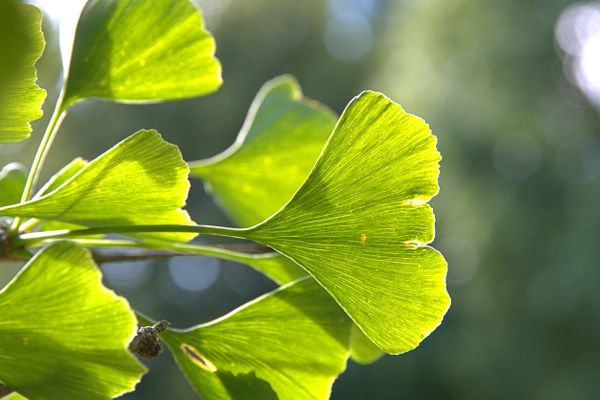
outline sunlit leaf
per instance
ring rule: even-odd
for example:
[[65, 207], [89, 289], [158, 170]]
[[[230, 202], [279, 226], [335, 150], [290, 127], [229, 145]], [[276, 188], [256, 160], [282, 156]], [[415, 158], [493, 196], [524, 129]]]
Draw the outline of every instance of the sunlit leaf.
[[206, 399], [328, 399], [333, 381], [345, 368], [349, 345], [350, 321], [326, 292], [313, 279], [305, 279], [286, 286], [259, 298], [212, 322], [183, 331], [169, 330], [160, 335], [171, 351], [180, 367], [196, 390]]
[[[335, 124], [335, 114], [311, 100], [303, 100], [299, 84], [291, 76], [283, 76], [266, 82], [254, 101], [242, 130], [233, 146], [221, 154], [207, 160], [191, 163], [191, 175], [204, 178], [207, 187], [236, 224], [248, 226], [262, 221], [280, 209], [292, 196], [308, 175]], [[307, 274], [303, 269], [287, 258], [273, 254], [247, 263], [279, 284], [285, 284]], [[363, 336], [364, 340], [353, 340], [352, 345], [360, 346], [350, 354], [363, 364], [378, 359], [383, 353]], [[360, 356], [370, 349], [368, 357]]]
[[336, 121], [336, 116], [330, 110], [314, 101], [305, 99], [297, 82], [291, 76], [282, 76], [266, 83], [261, 89], [252, 104], [245, 122], [234, 144], [224, 152], [210, 159], [191, 163], [191, 175], [204, 179], [210, 192], [214, 194], [219, 202], [236, 223], [245, 226], [254, 225], [271, 215], [290, 199], [293, 194], [307, 177]]
[[136, 328], [136, 319], [126, 300], [104, 287], [101, 282], [101, 274], [87, 251], [69, 242], [61, 242], [41, 250], [0, 293], [0, 309], [2, 313], [0, 328], [0, 381], [31, 400], [76, 399], [107, 399], [133, 389], [145, 370], [125, 349]]
[[41, 12], [34, 6], [22, 4], [17, 5], [12, 1], [3, 0], [0, 4], [0, 56], [2, 67], [0, 67], [0, 143], [16, 142], [27, 138], [31, 132], [30, 122], [42, 116], [42, 104], [46, 96], [46, 92], [36, 85], [37, 75], [34, 65], [41, 55], [45, 44], [41, 28]]
[[51, 192], [59, 187], [63, 184], [70, 179], [87, 165], [87, 161], [83, 159], [78, 157], [76, 158], [60, 170], [48, 180], [46, 184], [39, 190], [35, 197], [40, 197]]
[[11, 393], [6, 396], [2, 397], [3, 400], [27, 400], [27, 399], [18, 393], [14, 392], [12, 393]]
[[[189, 185], [187, 178], [188, 169], [177, 147], [163, 141], [157, 131], [143, 131], [138, 132], [89, 163], [71, 178], [53, 191], [42, 196], [22, 204], [0, 208], [0, 215], [26, 217], [50, 220], [54, 220], [92, 227], [140, 224], [193, 224], [188, 214], [180, 208], [185, 204]], [[192, 239], [195, 234], [183, 233], [149, 233], [137, 235], [184, 241]]]
[[[71, 178], [87, 165], [87, 161], [78, 157], [72, 161], [50, 178], [42, 188], [41, 187], [34, 197], [34, 199], [38, 198], [45, 194], [52, 192]], [[46, 231], [64, 229], [68, 229], [73, 230], [86, 228], [80, 225], [53, 220], [46, 220], [44, 221], [37, 221], [38, 230], [42, 231]], [[27, 227], [27, 221], [22, 226]]]
[[423, 120], [407, 113], [399, 106], [379, 93], [365, 92], [350, 103], [342, 115], [323, 152], [307, 180], [284, 208], [266, 221], [245, 231], [243, 236], [269, 245], [302, 266], [334, 297], [366, 335], [385, 352], [396, 354], [410, 350], [439, 325], [449, 305], [445, 282], [447, 265], [440, 253], [425, 245], [434, 239], [434, 216], [431, 208], [426, 202], [437, 193], [440, 156], [436, 149], [436, 140]]
[[11, 205], [9, 204], [19, 203], [27, 177], [26, 169], [21, 164], [15, 163], [10, 163], [2, 168], [0, 171], [0, 206]]
[[218, 88], [222, 82], [220, 65], [214, 56], [215, 47], [214, 38], [205, 30], [201, 13], [191, 0], [156, 0], [150, 1], [128, 0], [91, 0], [85, 5], [77, 27], [66, 88], [65, 105], [69, 105], [81, 99], [95, 97], [130, 102], [149, 102], [194, 97], [212, 92]]
[[351, 331], [351, 344], [350, 348], [351, 352], [350, 357], [355, 361], [361, 364], [370, 364], [380, 359], [384, 355], [383, 351], [379, 348], [354, 324]]
[[258, 255], [251, 257], [246, 257], [242, 260], [239, 261], [247, 264], [266, 275], [276, 283], [282, 285], [293, 281], [299, 278], [307, 276], [307, 272], [288, 258], [278, 253], [273, 252], [262, 255]]

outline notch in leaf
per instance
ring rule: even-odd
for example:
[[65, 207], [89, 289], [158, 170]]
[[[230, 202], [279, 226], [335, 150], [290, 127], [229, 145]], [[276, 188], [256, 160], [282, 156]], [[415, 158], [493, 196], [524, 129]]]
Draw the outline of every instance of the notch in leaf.
[[30, 399], [108, 399], [133, 389], [146, 369], [126, 349], [136, 327], [136, 319], [126, 300], [102, 285], [100, 271], [93, 261], [88, 251], [69, 242], [59, 242], [41, 250], [0, 293], [0, 308], [2, 315], [0, 330], [0, 381]]
[[185, 330], [168, 329], [159, 335], [172, 353], [177, 363], [195, 389], [206, 399], [328, 399], [333, 381], [345, 369], [348, 351], [351, 322], [328, 294], [312, 279], [306, 278], [289, 284], [258, 298], [217, 320]]
[[[177, 147], [165, 142], [155, 130], [142, 130], [129, 137], [86, 165], [81, 160], [71, 164], [67, 172], [73, 170], [77, 172], [55, 189], [36, 198], [26, 202], [0, 208], [0, 215], [60, 221], [90, 227], [99, 227], [115, 225], [172, 224], [194, 224], [188, 214], [181, 209], [185, 204], [189, 187], [187, 176], [189, 171]], [[140, 233], [132, 236], [137, 236], [184, 241], [190, 240], [196, 235], [192, 233]], [[58, 174], [61, 180], [64, 175]]]
[[423, 120], [407, 113], [398, 105], [379, 93], [364, 92], [348, 105], [309, 176], [290, 201], [278, 212], [262, 223], [241, 232], [240, 236], [261, 242], [281, 252], [303, 267], [333, 296], [365, 334], [386, 353], [397, 354], [413, 349], [440, 324], [450, 302], [445, 283], [447, 264], [440, 253], [426, 245], [434, 239], [434, 214], [427, 202], [438, 192], [439, 154], [436, 148], [436, 140]]
[[76, 32], [68, 75], [63, 109], [79, 100], [92, 97], [109, 99], [122, 102], [153, 102], [187, 98], [207, 94], [216, 90], [222, 84], [220, 64], [214, 56], [216, 42], [205, 29], [200, 10], [189, 0], [157, 0], [149, 1], [127, 0], [90, 0], [85, 6], [80, 17]]

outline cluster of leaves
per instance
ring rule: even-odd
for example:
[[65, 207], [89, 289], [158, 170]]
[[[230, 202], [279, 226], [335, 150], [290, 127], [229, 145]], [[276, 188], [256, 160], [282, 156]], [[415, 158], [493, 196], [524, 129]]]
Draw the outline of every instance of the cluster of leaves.
[[[220, 66], [214, 55], [215, 41], [203, 27], [201, 12], [188, 0], [90, 0], [82, 10], [61, 94], [30, 171], [11, 163], [0, 172], [0, 216], [5, 218], [0, 245], [0, 256], [30, 258], [19, 274], [0, 292], [0, 381], [15, 391], [11, 398], [50, 399], [105, 399], [132, 390], [146, 370], [127, 349], [138, 324], [153, 325], [153, 320], [132, 310], [125, 299], [104, 287], [88, 247], [134, 247], [213, 256], [250, 265], [282, 286], [214, 321], [184, 330], [167, 328], [159, 334], [191, 384], [206, 398], [314, 399], [328, 397], [334, 379], [344, 370], [348, 356], [362, 363], [373, 362], [384, 353], [398, 354], [412, 349], [438, 326], [450, 303], [445, 287], [446, 264], [442, 256], [428, 245], [434, 238], [434, 214], [427, 202], [438, 192], [439, 155], [434, 137], [425, 123], [379, 93], [364, 92], [350, 102], [339, 119], [330, 109], [304, 98], [297, 82], [287, 75], [266, 83], [255, 98], [236, 142], [228, 150], [212, 158], [186, 164], [176, 146], [166, 143], [155, 130], [139, 130], [90, 162], [75, 158], [34, 193], [37, 176], [62, 120], [72, 105], [92, 97], [121, 102], [156, 102], [206, 95], [221, 86]], [[0, 8], [0, 52], [5, 60], [0, 71], [0, 144], [22, 140], [30, 136], [30, 121], [40, 117], [46, 91], [36, 86], [35, 62], [44, 50], [40, 12], [33, 6], [4, 1]], [[188, 175], [201, 179], [239, 228], [196, 225], [184, 209], [189, 186]], [[198, 234], [215, 234], [242, 238], [264, 244], [275, 251], [253, 255], [188, 243]], [[120, 233], [124, 240], [106, 239], [107, 233]]]

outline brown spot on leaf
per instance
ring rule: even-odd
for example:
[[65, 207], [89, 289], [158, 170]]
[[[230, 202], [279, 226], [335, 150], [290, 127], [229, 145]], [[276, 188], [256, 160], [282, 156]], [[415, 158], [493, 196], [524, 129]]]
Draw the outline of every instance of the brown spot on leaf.
[[181, 345], [182, 352], [183, 351], [193, 363], [211, 372], [216, 372], [217, 370], [216, 366], [213, 364], [196, 349], [192, 346], [185, 343]]

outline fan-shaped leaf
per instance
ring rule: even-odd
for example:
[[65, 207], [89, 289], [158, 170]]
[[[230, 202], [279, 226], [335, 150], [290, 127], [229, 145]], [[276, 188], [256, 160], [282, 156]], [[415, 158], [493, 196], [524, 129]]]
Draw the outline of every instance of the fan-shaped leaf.
[[[0, 215], [26, 217], [59, 221], [94, 227], [117, 225], [152, 224], [193, 224], [186, 212], [180, 209], [185, 203], [189, 184], [187, 179], [188, 169], [176, 146], [164, 142], [156, 131], [139, 131], [89, 163], [76, 174], [54, 190], [40, 197], [24, 203], [0, 208]], [[155, 237], [183, 241], [191, 240], [195, 234], [183, 233], [146, 233], [137, 236]]]
[[65, 107], [83, 98], [95, 97], [127, 102], [152, 102], [193, 97], [213, 92], [222, 83], [220, 65], [214, 57], [215, 44], [211, 35], [205, 31], [201, 13], [190, 0], [157, 0], [149, 1], [127, 0], [90, 0], [83, 10], [77, 28], [66, 87]]
[[244, 124], [234, 144], [224, 152], [210, 159], [191, 163], [191, 175], [204, 179], [210, 192], [214, 193], [219, 202], [236, 223], [245, 226], [254, 225], [271, 215], [290, 199], [293, 194], [307, 177], [336, 121], [336, 115], [325, 107], [312, 100], [304, 99], [300, 88], [296, 80], [289, 76], [282, 76], [268, 82], [262, 87], [251, 106]]
[[344, 112], [308, 179], [285, 207], [266, 221], [245, 231], [244, 236], [270, 246], [289, 257], [302, 266], [333, 296], [371, 340], [386, 352], [396, 354], [410, 350], [438, 326], [449, 305], [449, 298], [445, 287], [446, 263], [440, 253], [425, 245], [434, 239], [434, 218], [432, 210], [426, 202], [437, 193], [438, 164], [440, 156], [435, 147], [436, 140], [424, 121], [406, 112], [399, 106], [379, 93], [365, 92], [351, 102]]
[[0, 293], [0, 308], [2, 315], [0, 332], [0, 381], [31, 400], [108, 399], [133, 389], [145, 370], [125, 349], [135, 330], [136, 319], [126, 300], [102, 286], [100, 272], [87, 251], [69, 242], [61, 242], [41, 250]]
[[332, 298], [312, 279], [305, 279], [290, 284], [250, 302], [218, 320], [183, 331], [169, 330], [160, 335], [171, 350], [177, 362], [196, 390], [206, 399], [328, 399], [333, 380], [344, 370], [348, 354], [350, 322]]

